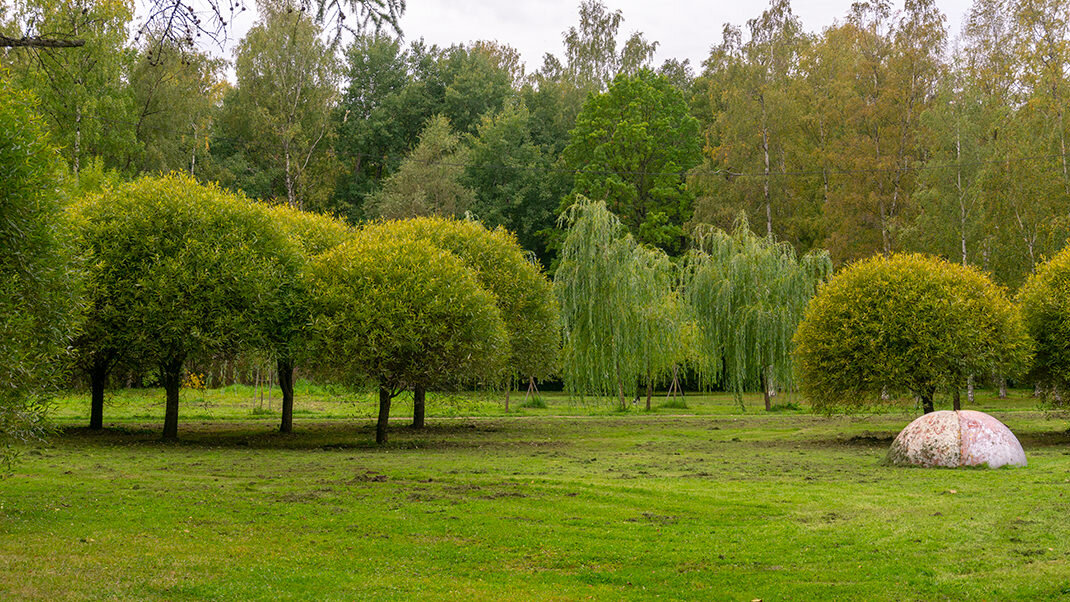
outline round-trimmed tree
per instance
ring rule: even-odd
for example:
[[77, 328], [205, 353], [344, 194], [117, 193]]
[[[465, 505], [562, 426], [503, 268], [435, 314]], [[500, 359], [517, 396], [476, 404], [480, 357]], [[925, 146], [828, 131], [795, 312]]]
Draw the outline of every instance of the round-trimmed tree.
[[0, 379], [0, 467], [9, 463], [13, 456], [9, 446], [12, 442], [36, 438], [43, 433], [44, 398], [59, 376], [78, 310], [76, 300], [79, 280], [74, 269], [67, 225], [56, 189], [56, 151], [51, 147], [31, 96], [15, 88], [4, 71], [0, 70], [0, 283]]
[[317, 258], [310, 275], [314, 302], [313, 318], [309, 326], [311, 356], [319, 370], [343, 382], [355, 384], [368, 381], [375, 383], [379, 392], [379, 412], [376, 435], [377, 444], [386, 442], [391, 399], [401, 391], [420, 385], [433, 386], [446, 381], [453, 385], [461, 376], [472, 380], [497, 376], [507, 354], [508, 336], [494, 296], [480, 285], [476, 274], [457, 256], [427, 242], [398, 240], [387, 229], [372, 229]]
[[88, 310], [86, 326], [78, 342], [78, 352], [92, 364], [99, 355], [111, 355], [142, 366], [156, 366], [167, 396], [163, 438], [177, 439], [179, 395], [186, 360], [215, 357], [265, 342], [264, 316], [276, 315], [288, 301], [286, 291], [298, 278], [301, 258], [298, 248], [285, 237], [262, 206], [213, 186], [203, 186], [188, 176], [173, 174], [161, 177], [146, 177], [85, 197], [76, 208], [78, 235], [88, 258]]
[[905, 254], [870, 258], [851, 265], [822, 285], [807, 309], [794, 338], [797, 376], [802, 390], [815, 409], [827, 412], [882, 403], [904, 395], [919, 398], [926, 413], [932, 411], [936, 391], [962, 389], [970, 375], [1000, 372], [1010, 376], [1027, 364], [1032, 348], [1019, 313], [1004, 291], [978, 270], [924, 255]]
[[1054, 402], [1063, 402], [1070, 380], [1070, 249], [1065, 249], [1050, 260], [1039, 266], [1035, 274], [1029, 277], [1018, 293], [1018, 297], [1026, 329], [1035, 341], [1036, 352], [1030, 376], [1040, 385], [1040, 390]]
[[[274, 314], [264, 316], [265, 335], [271, 352], [275, 359], [279, 385], [282, 395], [282, 409], [280, 432], [287, 433], [293, 430], [294, 372], [297, 363], [303, 356], [305, 341], [303, 336], [305, 326], [310, 317], [312, 301], [306, 279], [298, 278], [281, 290], [284, 298], [272, 307], [278, 311]], [[302, 267], [308, 267], [315, 257], [341, 244], [353, 236], [353, 231], [347, 224], [331, 216], [314, 213], [280, 204], [265, 208], [271, 219], [284, 234], [300, 248]]]
[[[544, 379], [552, 375], [557, 368], [560, 345], [558, 305], [550, 283], [537, 264], [525, 256], [514, 234], [502, 228], [489, 230], [478, 222], [435, 217], [422, 217], [413, 219], [372, 223], [365, 227], [365, 231], [374, 231], [403, 240], [428, 243], [453, 253], [475, 272], [480, 285], [494, 295], [508, 334], [508, 352], [504, 366], [507, 380], [518, 374], [522, 378]], [[417, 383], [414, 393], [414, 426], [419, 427], [423, 424], [425, 386]]]

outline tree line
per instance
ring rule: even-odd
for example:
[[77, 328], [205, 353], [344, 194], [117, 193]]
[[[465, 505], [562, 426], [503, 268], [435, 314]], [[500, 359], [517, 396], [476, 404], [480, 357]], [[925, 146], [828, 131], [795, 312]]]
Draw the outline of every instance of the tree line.
[[951, 32], [933, 0], [907, 0], [900, 8], [882, 0], [855, 3], [848, 13], [816, 34], [807, 33], [787, 0], [776, 0], [743, 26], [727, 24], [701, 67], [675, 60], [652, 65], [656, 41], [619, 35], [625, 18], [595, 0], [580, 2], [578, 23], [563, 34], [563, 49], [529, 72], [516, 51], [503, 42], [483, 41], [439, 47], [416, 40], [406, 44], [388, 32], [362, 32], [344, 47], [315, 11], [281, 0], [259, 2], [259, 20], [234, 49], [232, 82], [223, 78], [227, 62], [148, 30], [136, 45], [126, 38], [134, 7], [127, 1], [92, 3], [77, 11], [69, 0], [32, 0], [5, 15], [1, 29], [13, 35], [29, 20], [45, 31], [79, 31], [84, 48], [8, 48], [0, 59], [20, 85], [35, 92], [73, 178], [87, 169], [114, 170], [123, 176], [178, 170], [256, 198], [285, 199], [290, 206], [332, 212], [350, 220], [437, 214], [474, 217], [491, 227], [505, 226], [549, 268], [562, 238], [557, 219], [578, 195], [604, 200], [639, 239], [681, 257], [687, 233], [705, 223], [728, 229], [742, 211], [754, 231], [788, 242], [800, 253], [825, 247], [837, 266], [876, 253], [918, 250], [984, 269], [1014, 288], [1065, 243], [1070, 200], [1065, 121], [1070, 7], [1038, 0], [976, 0], [959, 32]]

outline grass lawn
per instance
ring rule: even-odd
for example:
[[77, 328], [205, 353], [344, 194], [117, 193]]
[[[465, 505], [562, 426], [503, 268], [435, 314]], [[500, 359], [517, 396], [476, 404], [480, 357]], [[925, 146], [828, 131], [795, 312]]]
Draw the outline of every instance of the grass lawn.
[[371, 400], [307, 388], [298, 392], [294, 435], [276, 434], [276, 417], [246, 389], [193, 392], [183, 402], [179, 444], [158, 442], [163, 409], [160, 391], [114, 393], [105, 411], [106, 432], [88, 433], [86, 396], [60, 398], [55, 414], [62, 430], [46, 447], [26, 448], [13, 476], [0, 482], [0, 600], [388, 600], [765, 599], [962, 600], [1051, 599], [1070, 595], [1070, 437], [1065, 419], [1044, 414], [1021, 391], [1005, 402], [983, 393], [970, 408], [993, 412], [1020, 436], [1030, 462], [1026, 469], [928, 470], [885, 467], [880, 463], [893, 436], [915, 416], [910, 408], [867, 416], [825, 418], [794, 410], [765, 413], [753, 397], [743, 413], [728, 396], [687, 397], [687, 407], [618, 411], [605, 404], [574, 404], [555, 394], [542, 396], [547, 408], [524, 408], [506, 415], [491, 397], [428, 396], [428, 428], [420, 433], [404, 427], [405, 401], [399, 402], [389, 445], [374, 447]]

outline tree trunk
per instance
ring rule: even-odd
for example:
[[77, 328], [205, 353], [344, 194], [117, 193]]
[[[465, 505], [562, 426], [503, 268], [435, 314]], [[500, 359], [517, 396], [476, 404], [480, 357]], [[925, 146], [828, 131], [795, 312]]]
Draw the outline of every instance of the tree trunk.
[[109, 362], [101, 359], [96, 359], [90, 371], [91, 397], [91, 412], [89, 428], [93, 430], [101, 430], [103, 427], [103, 414], [104, 396], [109, 369]]
[[998, 380], [999, 380], [999, 399], [1007, 399], [1007, 379], [1001, 376]]
[[162, 438], [169, 441], [177, 440], [178, 415], [179, 411], [179, 393], [181, 385], [183, 360], [172, 358], [161, 363], [160, 370], [162, 383], [166, 392], [166, 400], [165, 419]]
[[412, 427], [415, 429], [422, 429], [425, 425], [425, 404], [426, 392], [424, 386], [418, 385], [414, 387], [413, 395], [414, 397], [414, 411]]
[[389, 389], [380, 384], [379, 393], [379, 411], [376, 429], [376, 444], [385, 444], [387, 441], [387, 432], [390, 409], [392, 397]]
[[277, 363], [278, 383], [280, 387], [282, 395], [282, 414], [280, 428], [280, 432], [285, 433], [291, 433], [293, 430], [293, 411], [294, 393], [293, 389], [294, 383], [294, 364], [292, 359], [286, 358], [278, 358]]
[[653, 390], [651, 381], [648, 377], [647, 383], [646, 394], [646, 410], [649, 412], [651, 409], [651, 401]]
[[926, 414], [930, 413], [934, 411], [934, 404], [933, 399], [934, 393], [934, 389], [927, 389], [921, 397], [923, 412]]
[[969, 375], [967, 382], [967, 403], [973, 404], [975, 400], [975, 380], [973, 375]]
[[763, 369], [760, 381], [764, 398], [765, 409], [767, 412], [771, 411], [771, 398], [769, 390], [769, 382], [767, 376], [767, 370]]
[[961, 410], [960, 393], [959, 389], [956, 387], [953, 393], [953, 410], [957, 411]]

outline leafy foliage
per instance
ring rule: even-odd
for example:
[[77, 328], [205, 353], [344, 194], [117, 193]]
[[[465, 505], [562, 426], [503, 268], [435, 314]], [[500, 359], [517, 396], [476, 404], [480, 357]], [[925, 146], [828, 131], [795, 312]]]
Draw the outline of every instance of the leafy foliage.
[[420, 135], [420, 142], [409, 156], [402, 163], [398, 170], [385, 180], [382, 189], [368, 198], [364, 208], [366, 215], [391, 219], [434, 215], [446, 217], [461, 216], [471, 204], [475, 195], [460, 182], [464, 170], [465, 152], [460, 143], [460, 138], [453, 132], [447, 119], [440, 115], [431, 118]]
[[489, 230], [477, 222], [434, 218], [420, 218], [407, 220], [372, 223], [364, 231], [374, 231], [381, 236], [389, 236], [416, 244], [430, 244], [453, 253], [475, 272], [480, 285], [494, 295], [508, 334], [508, 351], [505, 366], [509, 372], [527, 378], [546, 379], [556, 371], [560, 344], [558, 306], [550, 283], [537, 265], [526, 258], [514, 235], [503, 229]]
[[803, 392], [818, 411], [858, 408], [908, 393], [921, 399], [927, 411], [931, 411], [935, 391], [962, 388], [970, 375], [986, 376], [996, 374], [1011, 377], [1027, 365], [1033, 348], [1018, 311], [1003, 291], [978, 270], [917, 254], [877, 257], [855, 263], [824, 284], [808, 306], [794, 339], [797, 374]]
[[745, 218], [740, 220], [731, 234], [712, 228], [701, 229], [697, 234], [697, 247], [686, 256], [684, 283], [690, 314], [697, 326], [696, 364], [702, 381], [709, 385], [719, 384], [734, 392], [741, 404], [744, 391], [767, 390], [772, 383], [789, 389], [792, 385], [792, 339], [807, 304], [814, 295], [817, 285], [828, 277], [832, 267], [827, 252], [811, 253], [799, 259], [790, 245], [753, 235]]
[[496, 376], [506, 356], [508, 336], [493, 295], [480, 286], [476, 275], [460, 258], [429, 243], [399, 240], [387, 229], [372, 229], [317, 258], [311, 276], [315, 302], [310, 331], [316, 368], [344, 382], [355, 383], [370, 380], [393, 393], [419, 385], [447, 385]]
[[67, 222], [64, 218], [56, 188], [57, 158], [31, 96], [15, 87], [5, 72], [0, 71], [0, 235], [0, 306], [0, 470], [13, 460], [12, 443], [36, 438], [44, 433], [44, 404], [61, 371], [78, 311], [79, 279], [72, 260]]
[[1036, 274], [1030, 276], [1019, 292], [1019, 300], [1025, 325], [1036, 344], [1036, 354], [1031, 375], [1042, 385], [1043, 390], [1056, 401], [1061, 401], [1070, 380], [1070, 283], [1070, 249], [1066, 249], [1039, 267]]
[[619, 75], [605, 93], [590, 97], [577, 118], [569, 146], [564, 149], [562, 159], [566, 166], [577, 171], [572, 193], [604, 201], [639, 241], [675, 253], [681, 251], [683, 244], [683, 224], [690, 217], [693, 194], [685, 186], [685, 174], [700, 161], [698, 121], [690, 115], [682, 93], [664, 77], [645, 69], [634, 76]]
[[622, 407], [625, 402], [624, 387], [636, 384], [642, 378], [650, 379], [684, 358], [686, 347], [683, 343], [681, 308], [674, 291], [672, 265], [661, 251], [639, 246], [603, 201], [591, 202], [582, 198], [561, 217], [568, 231], [560, 250], [560, 263], [555, 274], [554, 285], [561, 307], [564, 334], [563, 377], [567, 390], [582, 395], [617, 395]]
[[[276, 315], [287, 301], [286, 289], [293, 286], [300, 265], [298, 248], [281, 233], [266, 210], [242, 197], [224, 192], [216, 186], [202, 186], [188, 176], [173, 174], [159, 178], [147, 177], [87, 197], [76, 208], [80, 241], [89, 257], [88, 320], [78, 344], [80, 355], [88, 361], [100, 354], [114, 354], [143, 366], [159, 365], [162, 380], [178, 378], [185, 360], [206, 358], [264, 342], [263, 317]], [[165, 436], [176, 436], [177, 422], [165, 425]], [[177, 421], [177, 385], [173, 418]]]

